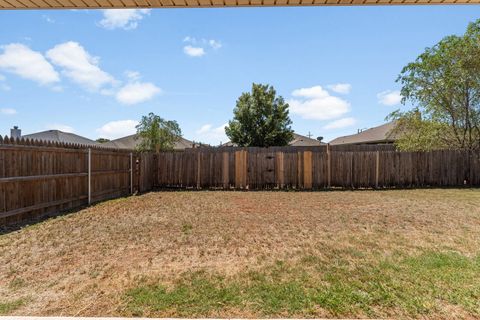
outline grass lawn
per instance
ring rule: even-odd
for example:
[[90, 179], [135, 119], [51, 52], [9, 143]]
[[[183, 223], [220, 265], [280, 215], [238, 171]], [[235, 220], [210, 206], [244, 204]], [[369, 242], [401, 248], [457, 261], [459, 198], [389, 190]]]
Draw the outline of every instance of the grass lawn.
[[160, 192], [105, 202], [89, 208], [0, 236], [0, 314], [11, 315], [142, 316], [171, 317], [373, 317], [420, 318], [480, 318], [480, 190], [446, 190], [344, 191], [316, 192]]

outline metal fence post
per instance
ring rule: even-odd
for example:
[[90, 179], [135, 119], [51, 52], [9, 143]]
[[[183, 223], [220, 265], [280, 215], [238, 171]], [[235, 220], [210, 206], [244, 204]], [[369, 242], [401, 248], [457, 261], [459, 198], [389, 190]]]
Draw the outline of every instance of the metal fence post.
[[91, 202], [91, 148], [88, 148], [88, 203], [90, 206]]

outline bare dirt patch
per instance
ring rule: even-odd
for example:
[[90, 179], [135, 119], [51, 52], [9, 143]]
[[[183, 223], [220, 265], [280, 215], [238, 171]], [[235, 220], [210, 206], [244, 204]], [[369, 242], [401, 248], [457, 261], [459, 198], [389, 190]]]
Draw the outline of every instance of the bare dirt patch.
[[[399, 297], [396, 304], [394, 288], [391, 297], [362, 300], [364, 296], [338, 295], [338, 301], [328, 300], [337, 290], [326, 296], [320, 288], [335, 289], [334, 284], [353, 283], [353, 290], [376, 291], [376, 287], [360, 287], [364, 284], [377, 283], [395, 286], [395, 274], [399, 272], [406, 278], [423, 275], [429, 284], [429, 268], [437, 263], [445, 272], [463, 270], [463, 274], [476, 274], [480, 244], [480, 190], [399, 190], [394, 191], [276, 192], [160, 192], [105, 202], [69, 215], [46, 221], [0, 237], [0, 303], [2, 313], [14, 315], [59, 315], [104, 316], [140, 314], [162, 316], [335, 316], [421, 316], [446, 317], [453, 309], [458, 317], [479, 316], [480, 306], [466, 298], [480, 292], [460, 288], [447, 297], [434, 293], [451, 279], [440, 278], [441, 284], [424, 293], [429, 298], [418, 303]], [[277, 301], [272, 301], [272, 309], [262, 309], [255, 304], [265, 295], [273, 297], [276, 284], [286, 284], [295, 297], [305, 293], [305, 299], [286, 305], [281, 302], [289, 298], [279, 291]], [[173, 293], [178, 293], [179, 299], [190, 299], [204, 305], [214, 299], [221, 299], [225, 305], [213, 305], [212, 309], [182, 308], [174, 299]], [[196, 300], [185, 292], [207, 288], [212, 295], [211, 300]], [[479, 277], [464, 278], [465, 285], [480, 290]], [[398, 283], [398, 292], [418, 289], [413, 284], [410, 289], [404, 282]], [[152, 291], [154, 299], [173, 302], [152, 307]], [[352, 308], [334, 304], [352, 298]], [[451, 261], [466, 259], [458, 268]], [[189, 286], [198, 280], [201, 287]], [[382, 277], [376, 277], [372, 270], [377, 270]], [[270, 270], [277, 270], [278, 277], [272, 275]], [[238, 296], [243, 296], [245, 301], [237, 301]], [[395, 270], [397, 261], [402, 269]]]

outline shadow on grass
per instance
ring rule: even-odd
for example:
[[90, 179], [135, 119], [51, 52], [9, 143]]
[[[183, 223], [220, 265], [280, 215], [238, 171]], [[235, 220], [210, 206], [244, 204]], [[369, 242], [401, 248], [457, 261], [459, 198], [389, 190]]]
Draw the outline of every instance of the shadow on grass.
[[17, 231], [30, 226], [49, 220], [68, 215], [73, 213], [78, 212], [88, 207], [86, 206], [82, 206], [71, 209], [41, 215], [26, 219], [21, 219], [23, 220], [8, 223], [4, 225], [0, 225], [0, 235], [4, 235], [12, 232]]
[[156, 187], [148, 192], [214, 192], [218, 191], [233, 192], [283, 192], [287, 193], [292, 192], [306, 193], [313, 192], [336, 192], [340, 191], [347, 192], [389, 191], [416, 190], [480, 190], [480, 186], [465, 185], [463, 186], [394, 186], [373, 188], [371, 187], [314, 187], [310, 189], [302, 189], [289, 187], [281, 188], [273, 186], [267, 186], [263, 188], [254, 188], [248, 189], [244, 188], [240, 189], [236, 188], [222, 188], [224, 187], [212, 188], [180, 187], [171, 186], [173, 187]]
[[[49, 220], [58, 218], [70, 215], [81, 211], [87, 208], [111, 201], [117, 201], [131, 197], [132, 196], [125, 196], [121, 197], [108, 199], [92, 203], [90, 206], [86, 204], [74, 207], [69, 209], [51, 212], [45, 213], [31, 217], [22, 219], [18, 221], [9, 222], [2, 224], [2, 221], [0, 219], [0, 236], [32, 226]], [[140, 195], [139, 193], [134, 195]]]

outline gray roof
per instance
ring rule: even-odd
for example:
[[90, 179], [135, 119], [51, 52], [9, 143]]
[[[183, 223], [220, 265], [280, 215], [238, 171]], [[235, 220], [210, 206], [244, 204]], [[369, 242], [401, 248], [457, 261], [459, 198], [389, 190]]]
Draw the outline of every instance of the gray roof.
[[[132, 135], [121, 138], [107, 142], [101, 144], [101, 146], [116, 148], [121, 149], [127, 149], [131, 150], [136, 148], [141, 142], [141, 138], [137, 138], [136, 134]], [[193, 142], [183, 138], [184, 137], [180, 137], [180, 138], [176, 143], [175, 141], [174, 150], [183, 150], [188, 148], [192, 148], [194, 144]]]
[[63, 132], [59, 130], [49, 130], [41, 132], [26, 135], [22, 135], [22, 138], [41, 141], [47, 141], [63, 143], [79, 144], [86, 145], [97, 145], [97, 142], [81, 136], [71, 133]]
[[296, 133], [294, 133], [294, 138], [289, 144], [289, 146], [317, 146], [324, 145], [326, 144], [322, 142], [317, 140], [318, 139], [313, 139], [306, 136], [301, 135]]
[[387, 143], [391, 143], [396, 140], [396, 136], [390, 133], [393, 128], [394, 128], [395, 124], [394, 122], [390, 122], [379, 126], [364, 130], [356, 134], [345, 136], [339, 137], [329, 142], [331, 145], [354, 144], [364, 144]]
[[[311, 146], [316, 146], [325, 145], [326, 143], [321, 142], [316, 139], [314, 139], [295, 133], [293, 133], [294, 139], [287, 145], [292, 146], [298, 147]], [[223, 147], [232, 147], [237, 145], [229, 141], [221, 145]]]

